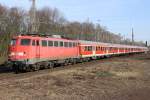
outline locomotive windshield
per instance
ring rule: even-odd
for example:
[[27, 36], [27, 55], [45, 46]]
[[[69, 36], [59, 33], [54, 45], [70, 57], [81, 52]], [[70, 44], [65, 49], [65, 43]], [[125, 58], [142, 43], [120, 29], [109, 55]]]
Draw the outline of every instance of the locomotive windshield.
[[26, 46], [30, 45], [31, 40], [29, 39], [21, 39], [21, 40], [20, 44], [24, 46]]
[[12, 46], [16, 45], [16, 39], [12, 39], [10, 45]]

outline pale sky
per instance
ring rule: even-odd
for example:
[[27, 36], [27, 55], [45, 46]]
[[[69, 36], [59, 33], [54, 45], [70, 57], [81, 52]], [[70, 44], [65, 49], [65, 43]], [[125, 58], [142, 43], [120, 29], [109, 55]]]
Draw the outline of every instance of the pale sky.
[[[54, 8], [55, 7], [59, 9], [69, 21], [86, 21], [89, 17], [89, 20], [95, 23], [99, 23], [102, 25], [107, 27], [109, 31], [116, 33], [121, 33], [121, 34], [126, 36], [127, 37], [131, 37], [131, 29], [133, 26], [135, 33], [135, 39], [138, 40], [146, 40], [150, 41], [150, 0], [37, 0], [36, 5], [38, 9], [39, 9], [46, 6]], [[29, 10], [28, 9], [30, 8], [31, 4], [30, 0], [0, 0], [0, 2], [1, 4], [9, 7], [13, 7], [15, 6]]]

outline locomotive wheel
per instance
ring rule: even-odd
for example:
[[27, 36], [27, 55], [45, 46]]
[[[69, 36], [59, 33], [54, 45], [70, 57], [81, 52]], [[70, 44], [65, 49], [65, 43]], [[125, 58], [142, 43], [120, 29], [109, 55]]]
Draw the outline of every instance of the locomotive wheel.
[[70, 59], [70, 64], [72, 65], [76, 64], [76, 59]]
[[73, 64], [76, 64], [77, 62], [77, 60], [75, 59], [73, 59]]
[[32, 65], [25, 65], [24, 69], [22, 69], [26, 72], [31, 72], [32, 70]]
[[88, 58], [84, 58], [83, 60], [84, 62], [88, 62], [89, 61]]
[[83, 63], [84, 62], [82, 58], [80, 60], [79, 58], [79, 63]]
[[40, 68], [41, 67], [37, 64], [33, 64], [35, 65], [32, 65], [32, 70], [34, 71], [38, 71]]
[[66, 60], [63, 65], [65, 66], [69, 65], [69, 60]]
[[16, 75], [17, 74], [19, 73], [19, 66], [17, 65], [13, 65], [13, 69]]
[[48, 67], [49, 68], [54, 68], [54, 63], [53, 62], [49, 62]]

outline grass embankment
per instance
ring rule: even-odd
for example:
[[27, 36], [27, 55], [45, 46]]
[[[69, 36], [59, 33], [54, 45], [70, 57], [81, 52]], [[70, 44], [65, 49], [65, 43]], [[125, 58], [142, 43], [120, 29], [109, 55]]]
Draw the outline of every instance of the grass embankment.
[[6, 61], [6, 57], [0, 57], [0, 64], [2, 64]]

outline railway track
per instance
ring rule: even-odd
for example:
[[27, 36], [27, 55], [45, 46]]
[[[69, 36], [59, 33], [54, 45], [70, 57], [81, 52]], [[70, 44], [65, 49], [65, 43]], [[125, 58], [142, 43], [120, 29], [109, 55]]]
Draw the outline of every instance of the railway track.
[[[5, 69], [4, 72], [0, 71], [1, 72], [0, 75], [0, 84], [5, 84], [10, 83], [16, 81], [24, 80], [32, 78], [37, 77], [48, 75], [49, 75], [49, 73], [60, 71], [62, 70], [62, 71], [66, 69], [76, 68], [79, 67], [79, 68], [82, 67], [88, 67], [97, 66], [102, 63], [105, 62], [109, 61], [109, 62], [114, 60], [116, 58], [118, 59], [118, 57], [111, 57], [112, 58], [105, 59], [93, 60], [89, 62], [80, 63], [73, 65], [62, 66], [58, 66], [52, 69], [46, 69], [33, 72], [23, 73], [16, 74], [10, 69]], [[120, 56], [119, 58], [128, 57], [127, 55], [125, 56]], [[129, 55], [130, 57], [133, 55]]]
[[[4, 71], [3, 74], [1, 71], [0, 76], [0, 81], [1, 79], [0, 84], [6, 83], [4, 82], [8, 83], [12, 81], [17, 81], [26, 79], [35, 77], [39, 77], [42, 76], [47, 75], [52, 72], [59, 71], [66, 69], [68, 69], [80, 67], [85, 67], [85, 66], [89, 67], [100, 63], [100, 61], [103, 62], [103, 61], [107, 61], [108, 59], [101, 59], [99, 60], [95, 60], [88, 62], [80, 63], [73, 65], [62, 66], [58, 66], [52, 69], [45, 69], [33, 72], [23, 73], [15, 74], [12, 70], [11, 72], [11, 68], [9, 71], [9, 69]], [[111, 59], [113, 58], [109, 58], [109, 61]]]

